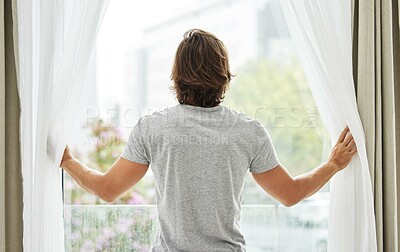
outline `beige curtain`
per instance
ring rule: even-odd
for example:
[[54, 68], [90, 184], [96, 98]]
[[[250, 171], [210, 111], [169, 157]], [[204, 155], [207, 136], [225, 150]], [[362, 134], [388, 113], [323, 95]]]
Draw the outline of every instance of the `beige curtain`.
[[22, 182], [20, 162], [19, 129], [19, 116], [20, 112], [17, 86], [14, 50], [14, 42], [13, 35], [16, 33], [13, 27], [12, 12], [12, 0], [0, 0], [0, 252], [19, 251], [23, 251], [22, 244], [22, 234], [23, 230], [22, 215]]
[[399, 10], [398, 0], [353, 0], [353, 50], [353, 63], [358, 105], [366, 136], [367, 149], [375, 202], [375, 210], [377, 229], [378, 251], [393, 252], [399, 251], [399, 241], [400, 185], [400, 163], [400, 71]]

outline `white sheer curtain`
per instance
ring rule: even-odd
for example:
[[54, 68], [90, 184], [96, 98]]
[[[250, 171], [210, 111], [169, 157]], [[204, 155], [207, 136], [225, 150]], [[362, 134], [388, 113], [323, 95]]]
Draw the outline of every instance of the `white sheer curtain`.
[[330, 202], [328, 251], [335, 252], [365, 252], [376, 251], [376, 238], [373, 197], [370, 177], [366, 153], [364, 131], [358, 114], [352, 73], [351, 8], [349, 0], [282, 0], [282, 7], [292, 38], [298, 52], [309, 83], [310, 88], [323, 120], [329, 132], [333, 142], [337, 139], [341, 131], [347, 123], [354, 136], [358, 149], [358, 154], [350, 164], [348, 168], [338, 174], [332, 179], [330, 188], [331, 194]]
[[71, 126], [80, 100], [80, 93], [84, 82], [89, 58], [95, 41], [95, 37], [107, 5], [107, 0], [17, 0], [18, 42], [18, 67], [19, 91], [21, 106], [21, 148], [24, 210], [23, 214], [24, 228], [24, 251], [45, 252], [64, 251], [63, 210], [60, 169], [58, 168], [65, 145], [65, 140], [69, 138]]

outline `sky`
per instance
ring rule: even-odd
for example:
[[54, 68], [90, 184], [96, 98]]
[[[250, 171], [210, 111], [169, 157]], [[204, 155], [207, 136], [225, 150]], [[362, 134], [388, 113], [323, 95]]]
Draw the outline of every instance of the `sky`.
[[177, 12], [200, 0], [167, 0], [169, 1], [155, 0], [138, 1], [130, 0], [114, 0], [109, 2], [109, 4], [99, 33], [98, 38], [105, 43], [111, 43], [118, 38], [121, 39], [117, 42], [124, 44], [131, 43], [140, 38], [142, 29], [150, 25], [156, 24], [173, 16]]

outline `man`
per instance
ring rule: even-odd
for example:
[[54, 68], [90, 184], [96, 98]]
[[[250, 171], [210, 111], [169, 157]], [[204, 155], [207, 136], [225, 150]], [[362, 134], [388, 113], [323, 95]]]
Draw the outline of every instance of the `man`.
[[172, 72], [173, 88], [179, 104], [173, 107], [141, 117], [131, 132], [127, 145], [123, 153], [105, 174], [90, 169], [74, 158], [67, 146], [61, 165], [83, 188], [108, 202], [112, 202], [138, 182], [146, 173], [150, 163], [154, 176], [160, 227], [151, 251], [245, 251], [245, 241], [239, 227], [242, 191], [246, 172], [250, 171], [256, 182], [270, 195], [288, 207], [294, 205], [318, 191], [333, 175], [346, 167], [357, 150], [352, 136], [347, 127], [342, 133], [332, 151], [328, 161], [306, 174], [293, 178], [279, 162], [268, 133], [259, 121], [221, 105], [226, 90], [231, 79], [227, 52], [222, 42], [212, 34], [198, 29], [187, 31], [177, 50]]

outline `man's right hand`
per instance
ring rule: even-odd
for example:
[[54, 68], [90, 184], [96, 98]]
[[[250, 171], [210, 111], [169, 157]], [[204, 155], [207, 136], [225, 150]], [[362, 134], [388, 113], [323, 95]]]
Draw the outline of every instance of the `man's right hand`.
[[338, 171], [343, 170], [350, 162], [357, 151], [357, 148], [355, 142], [351, 133], [349, 130], [348, 125], [342, 132], [340, 136], [332, 150], [330, 156], [328, 160], [328, 163], [330, 163], [336, 167]]
[[72, 153], [72, 152], [68, 146], [69, 145], [67, 145], [64, 150], [63, 156], [60, 164], [60, 168], [64, 169], [66, 163], [69, 161], [74, 159], [74, 157]]

